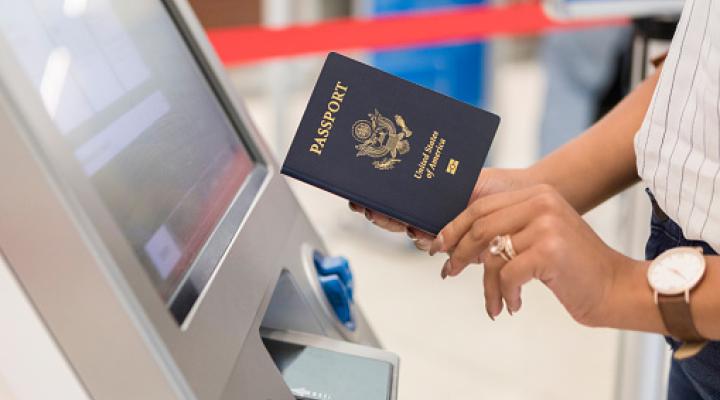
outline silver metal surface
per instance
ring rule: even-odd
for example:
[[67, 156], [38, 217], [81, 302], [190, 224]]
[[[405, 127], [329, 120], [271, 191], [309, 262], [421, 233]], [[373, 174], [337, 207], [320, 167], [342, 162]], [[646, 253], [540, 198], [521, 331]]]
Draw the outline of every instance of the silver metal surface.
[[678, 14], [682, 9], [684, 1], [680, 0], [544, 0], [543, 5], [546, 12], [552, 17], [558, 19], [596, 18], [625, 17], [637, 17], [667, 15]]
[[85, 389], [66, 360], [23, 290], [0, 251], [0, 301], [2, 312], [0, 316], [0, 390], [0, 400], [57, 399], [90, 400]]
[[[222, 67], [186, 0], [166, 1], [167, 9], [173, 14], [218, 97], [248, 147], [262, 165], [261, 176], [237, 195], [220, 225], [233, 228], [217, 234], [230, 244], [215, 246], [210, 241], [199, 258], [219, 256], [205, 288], [181, 326], [175, 321], [129, 244], [76, 163], [67, 156], [64, 143], [40, 103], [21, 79], [22, 71], [8, 58], [0, 56], [0, 181], [4, 186], [0, 201], [0, 248], [67, 360], [93, 399], [241, 399], [252, 393], [265, 393], [263, 398], [290, 400], [290, 394], [260, 343], [258, 330], [282, 271], [293, 275], [299, 295], [307, 301], [307, 319], [315, 330], [331, 337], [348, 337], [323, 308], [324, 297], [312, 288], [314, 280], [305, 273], [304, 246], [328, 252], [302, 211], [239, 100], [234, 97]], [[355, 310], [360, 326], [350, 339], [365, 343], [378, 343], [360, 312]], [[0, 41], [0, 54], [6, 54], [9, 45]], [[257, 375], [248, 375], [251, 368]]]
[[329, 339], [325, 337], [298, 332], [271, 330], [265, 329], [261, 331], [261, 337], [288, 343], [318, 348], [361, 357], [383, 361], [392, 364], [392, 369], [391, 400], [395, 400], [397, 397], [399, 365], [400, 361], [397, 355], [386, 351], [375, 348], [337, 340]]
[[340, 332], [343, 339], [377, 347], [381, 347], [379, 341], [367, 324], [362, 315], [357, 304], [353, 303], [350, 304], [351, 315], [356, 324], [355, 330], [351, 331], [339, 321], [335, 315], [333, 309], [326, 296], [324, 296], [314, 265], [313, 256], [314, 247], [304, 242], [301, 249], [301, 254], [302, 266], [309, 282], [311, 291], [310, 298], [318, 299], [319, 305], [323, 315], [321, 320], [330, 321], [335, 331]]

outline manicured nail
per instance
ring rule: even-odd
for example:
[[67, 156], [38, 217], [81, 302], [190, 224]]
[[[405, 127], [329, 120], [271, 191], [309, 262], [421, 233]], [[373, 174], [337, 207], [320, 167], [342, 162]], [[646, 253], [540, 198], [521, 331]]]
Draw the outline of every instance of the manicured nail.
[[407, 227], [406, 230], [406, 232], [407, 236], [414, 240], [415, 239], [417, 238], [417, 234], [415, 232], [411, 227]]
[[508, 306], [507, 310], [510, 316], [514, 315], [513, 314], [512, 308], [511, 310]]
[[486, 309], [486, 311], [488, 315], [489, 318], [493, 321], [495, 321], [495, 317], [490, 313], [489, 309]]
[[423, 239], [414, 239], [415, 246], [420, 250], [423, 251], [428, 251], [431, 245], [431, 242], [427, 240]]
[[441, 277], [444, 279], [451, 274], [453, 267], [450, 259], [448, 259], [443, 266], [443, 268], [441, 272]]
[[351, 211], [356, 212], [358, 212], [358, 206], [355, 204], [351, 202], [349, 202], [348, 205]]
[[444, 247], [444, 239], [442, 233], [439, 233], [433, 242], [430, 248], [429, 254], [432, 256], [438, 252], [438, 251], [442, 251]]
[[366, 209], [364, 214], [365, 214], [366, 219], [371, 222], [373, 222], [372, 213], [371, 214], [370, 210]]

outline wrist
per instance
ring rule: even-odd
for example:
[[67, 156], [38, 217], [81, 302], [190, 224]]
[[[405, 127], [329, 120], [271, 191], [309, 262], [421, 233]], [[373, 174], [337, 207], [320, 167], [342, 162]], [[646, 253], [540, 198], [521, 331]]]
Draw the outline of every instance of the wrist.
[[539, 167], [539, 163], [536, 163], [531, 166], [520, 170], [521, 178], [528, 186], [546, 183], [549, 183], [548, 180], [543, 178], [542, 168]]
[[607, 298], [606, 320], [602, 322], [602, 326], [619, 329], [650, 332], [668, 334], [657, 306], [654, 301], [653, 291], [650, 287], [647, 280], [647, 271], [651, 262], [638, 260], [622, 256], [623, 259], [616, 264], [610, 289]]

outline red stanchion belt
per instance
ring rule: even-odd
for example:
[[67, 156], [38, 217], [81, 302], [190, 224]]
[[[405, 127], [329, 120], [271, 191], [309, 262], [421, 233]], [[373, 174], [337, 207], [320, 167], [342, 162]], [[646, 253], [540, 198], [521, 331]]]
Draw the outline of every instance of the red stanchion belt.
[[391, 48], [480, 40], [500, 36], [529, 35], [551, 30], [573, 29], [626, 24], [627, 19], [598, 19], [559, 21], [550, 19], [539, 4], [518, 4], [506, 6], [472, 6], [423, 12], [417, 12], [367, 19], [350, 18], [334, 20], [306, 26], [293, 26], [279, 29], [252, 27], [246, 27], [208, 30], [208, 36], [223, 62], [229, 66], [275, 58], [342, 50], [386, 49]]

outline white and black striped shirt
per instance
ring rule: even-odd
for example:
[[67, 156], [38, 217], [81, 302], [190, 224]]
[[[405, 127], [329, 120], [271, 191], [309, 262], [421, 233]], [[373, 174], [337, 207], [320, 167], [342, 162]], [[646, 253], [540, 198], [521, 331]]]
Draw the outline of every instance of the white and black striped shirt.
[[651, 103], [642, 126], [635, 136], [638, 174], [653, 192], [661, 208], [682, 227], [686, 238], [707, 241], [716, 251], [720, 251], [720, 0], [687, 0]]

